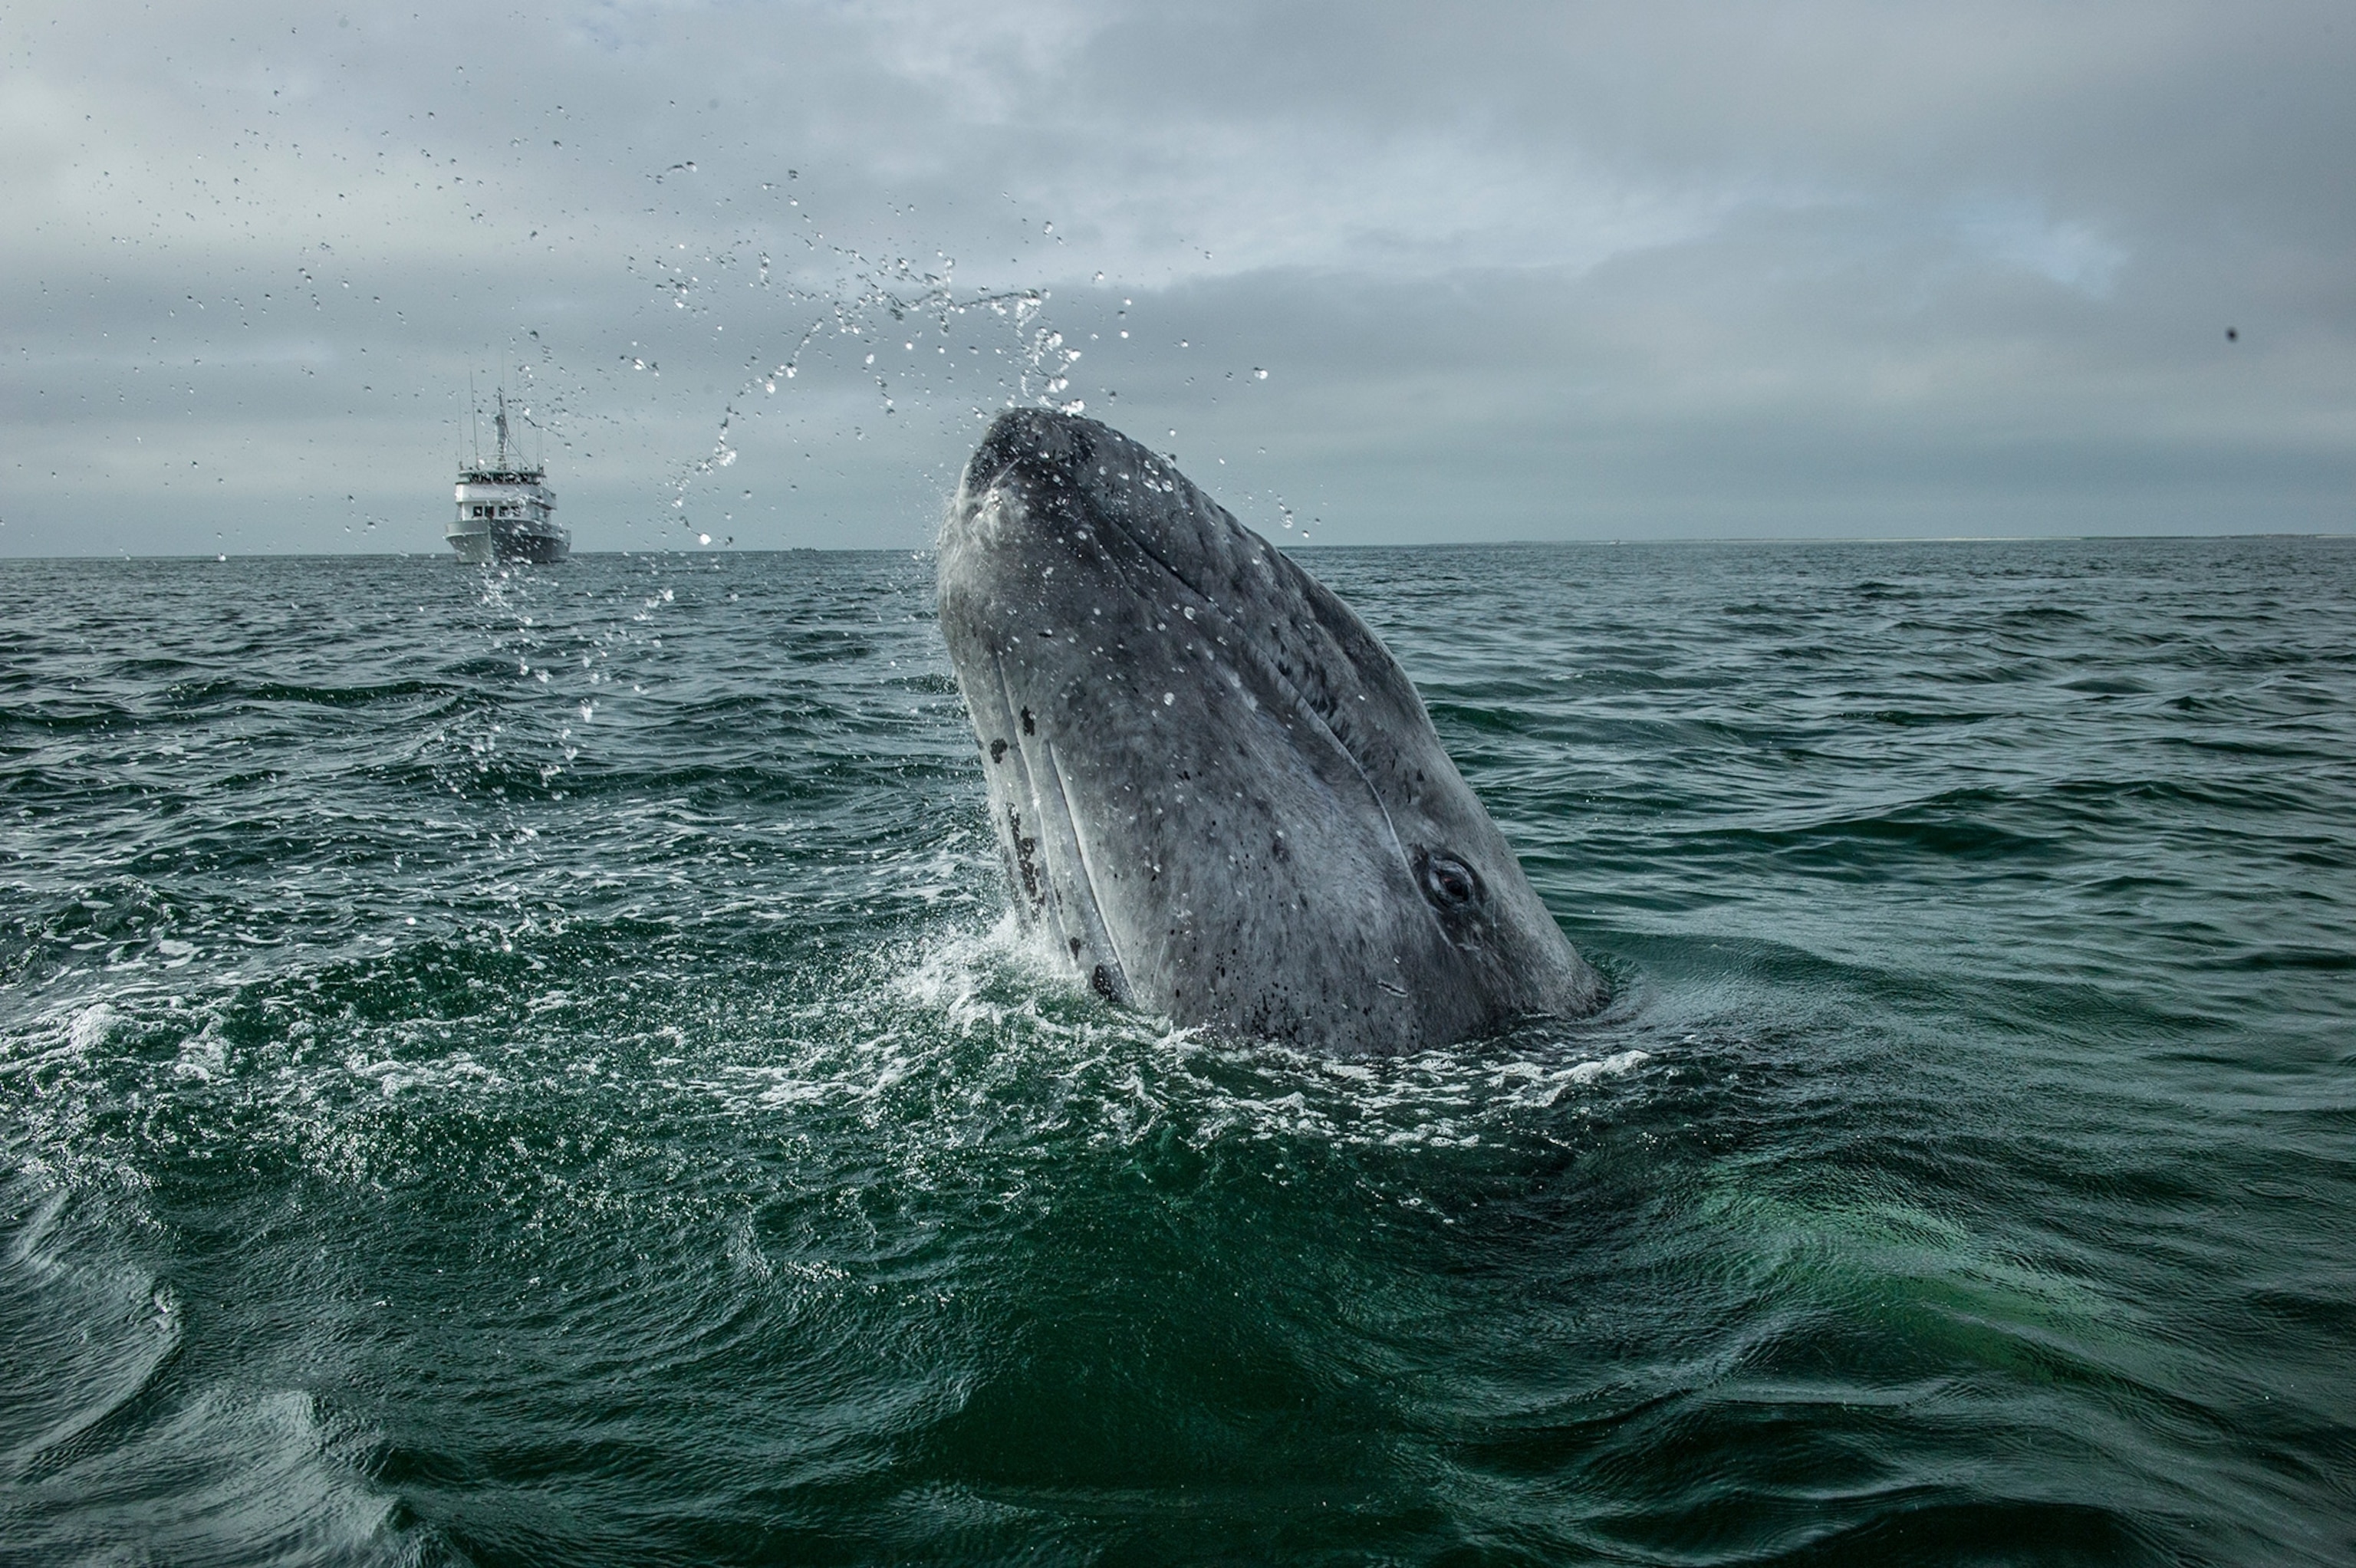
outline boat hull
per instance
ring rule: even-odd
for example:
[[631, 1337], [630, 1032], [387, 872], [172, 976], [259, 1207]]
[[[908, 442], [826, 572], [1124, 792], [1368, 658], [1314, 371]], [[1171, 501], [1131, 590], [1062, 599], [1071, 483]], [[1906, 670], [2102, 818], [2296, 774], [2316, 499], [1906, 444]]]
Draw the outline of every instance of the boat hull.
[[566, 560], [570, 552], [569, 532], [560, 527], [528, 528], [504, 527], [495, 520], [490, 526], [452, 527], [446, 536], [460, 560], [471, 564], [518, 562], [550, 564]]

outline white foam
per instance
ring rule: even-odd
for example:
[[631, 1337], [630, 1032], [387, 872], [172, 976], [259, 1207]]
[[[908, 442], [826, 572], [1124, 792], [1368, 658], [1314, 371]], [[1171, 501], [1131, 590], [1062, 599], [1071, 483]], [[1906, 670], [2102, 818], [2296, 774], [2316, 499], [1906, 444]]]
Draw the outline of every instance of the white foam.
[[1456, 1149], [1523, 1137], [1609, 1081], [1627, 1077], [1654, 1057], [1640, 1048], [1594, 1054], [1592, 1026], [1553, 1049], [1529, 1045], [1502, 1062], [1495, 1043], [1482, 1042], [1392, 1059], [1338, 1060], [1272, 1044], [1226, 1042], [1142, 1015], [1098, 1006], [1044, 942], [1006, 914], [986, 930], [952, 932], [900, 954], [883, 954], [839, 992], [798, 1010], [782, 1061], [726, 1069], [708, 1086], [753, 1113], [789, 1115], [822, 1104], [873, 1104], [880, 1131], [929, 1150], [963, 1143], [981, 1125], [996, 1136], [1082, 1135], [1091, 1143], [1131, 1144], [1171, 1128], [1197, 1147], [1229, 1138], [1299, 1140], [1398, 1148]]
[[68, 1045], [76, 1055], [87, 1056], [102, 1045], [120, 1016], [111, 1005], [102, 1001], [85, 1008], [73, 1019], [68, 1032]]

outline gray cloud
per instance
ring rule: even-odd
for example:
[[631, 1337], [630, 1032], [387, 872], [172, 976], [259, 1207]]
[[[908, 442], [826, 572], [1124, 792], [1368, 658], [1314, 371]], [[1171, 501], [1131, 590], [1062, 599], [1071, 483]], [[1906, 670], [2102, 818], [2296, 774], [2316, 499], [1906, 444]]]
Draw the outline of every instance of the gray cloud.
[[923, 543], [980, 417], [1011, 398], [1076, 401], [1178, 454], [1257, 526], [1336, 541], [1505, 538], [2347, 528], [2356, 506], [2356, 213], [2346, 192], [2351, 29], [2329, 5], [1481, 7], [873, 4], [568, 5], [487, 16], [454, 5], [382, 16], [284, 5], [156, 13], [108, 5], [0, 23], [0, 194], [6, 199], [0, 553], [435, 549], [472, 375], [530, 405], [581, 549]]

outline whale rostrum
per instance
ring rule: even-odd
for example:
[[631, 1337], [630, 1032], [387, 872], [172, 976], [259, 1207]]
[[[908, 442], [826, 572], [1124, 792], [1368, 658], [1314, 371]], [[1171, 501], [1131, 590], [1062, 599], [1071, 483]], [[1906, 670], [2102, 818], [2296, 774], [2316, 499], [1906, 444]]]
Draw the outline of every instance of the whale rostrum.
[[966, 467], [940, 537], [938, 619], [980, 749], [991, 815], [1020, 912], [1101, 995], [1197, 1027], [1341, 1053], [1398, 1053], [1490, 1033], [1532, 1015], [1578, 1015], [1598, 1006], [1604, 988], [1537, 897], [1512, 851], [1445, 752], [1412, 685], [1379, 640], [1337, 597], [1150, 450], [1097, 421], [1029, 408], [999, 415]]

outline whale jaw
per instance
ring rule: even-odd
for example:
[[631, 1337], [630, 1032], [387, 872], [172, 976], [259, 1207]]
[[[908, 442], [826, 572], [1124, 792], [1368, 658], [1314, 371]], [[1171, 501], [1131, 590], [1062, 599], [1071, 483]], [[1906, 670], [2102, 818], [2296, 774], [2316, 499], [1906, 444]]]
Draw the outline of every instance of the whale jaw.
[[1338, 599], [1151, 452], [1094, 421], [1027, 409], [1001, 415], [969, 464], [941, 536], [938, 603], [941, 625], [981, 751], [992, 820], [1022, 916], [1103, 996], [1226, 1032], [1349, 1052], [1408, 1051], [1494, 1030], [1523, 1016], [1589, 1011], [1602, 990], [1535, 896], [1512, 853], [1441, 748], [1412, 686], [1372, 633]]

